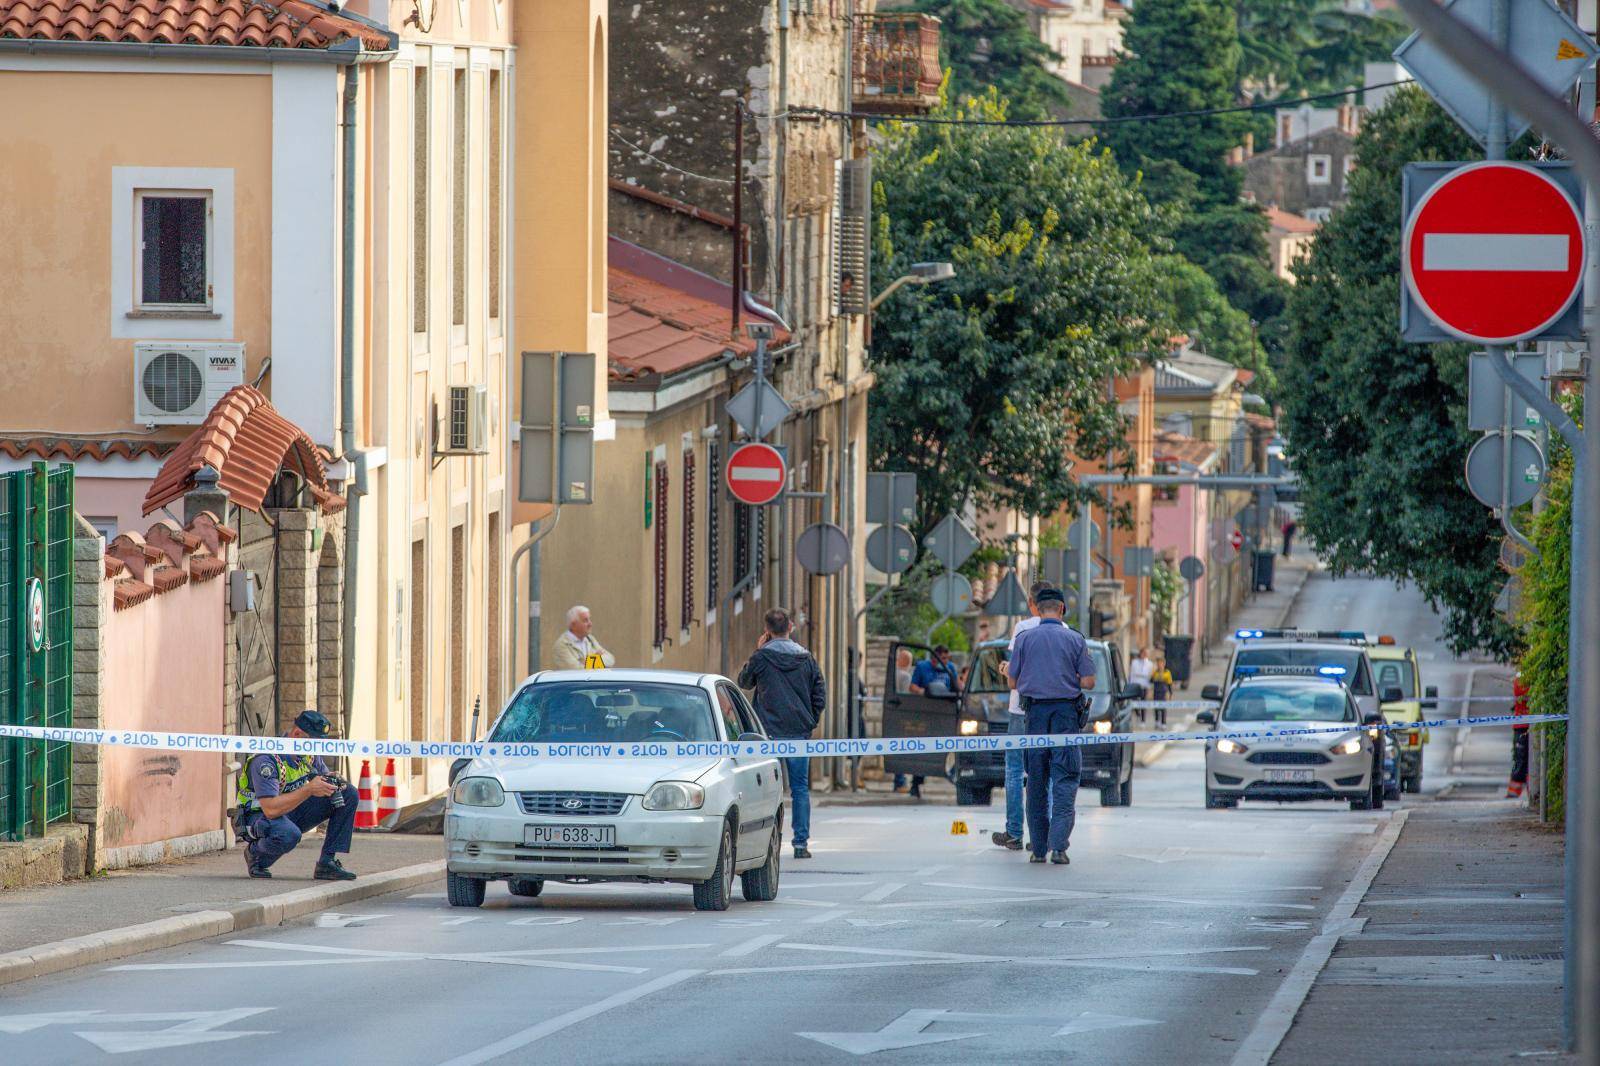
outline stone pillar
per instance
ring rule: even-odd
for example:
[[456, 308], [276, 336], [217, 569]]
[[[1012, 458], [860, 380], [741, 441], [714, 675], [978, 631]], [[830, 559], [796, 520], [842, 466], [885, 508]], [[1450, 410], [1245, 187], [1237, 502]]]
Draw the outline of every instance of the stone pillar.
[[204, 466], [194, 474], [195, 488], [184, 495], [184, 524], [187, 528], [201, 512], [209, 512], [214, 516], [225, 516], [227, 512], [227, 495], [219, 489], [219, 473], [211, 466]]
[[318, 705], [316, 621], [317, 595], [317, 559], [313, 547], [316, 513], [310, 510], [281, 510], [274, 514], [278, 529], [278, 732], [287, 731], [297, 713]]
[[[73, 727], [78, 728], [100, 728], [102, 724], [101, 687], [105, 664], [103, 627], [113, 611], [111, 583], [104, 580], [104, 542], [96, 530], [81, 518], [75, 515], [73, 600], [74, 604], [73, 663]], [[101, 777], [100, 749], [93, 745], [73, 745], [71, 789], [72, 819], [88, 828], [86, 870], [95, 870], [101, 835], [98, 823]]]
[[344, 539], [345, 523], [342, 513], [321, 516], [324, 530], [322, 547], [318, 554], [316, 628], [317, 683], [317, 708], [333, 723], [337, 735], [349, 735], [348, 709], [343, 706], [343, 611], [353, 609], [344, 602], [344, 554], [347, 549]]

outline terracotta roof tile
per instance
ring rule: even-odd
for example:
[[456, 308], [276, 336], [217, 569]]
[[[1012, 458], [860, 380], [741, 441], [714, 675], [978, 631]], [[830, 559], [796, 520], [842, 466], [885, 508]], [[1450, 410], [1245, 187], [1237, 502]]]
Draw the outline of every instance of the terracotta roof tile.
[[26, 438], [0, 439], [0, 453], [14, 459], [56, 459], [70, 461], [85, 459], [104, 460], [113, 457], [132, 459], [146, 456], [159, 458], [177, 447], [173, 442], [117, 438], [94, 439], [69, 437], [34, 437]]
[[206, 465], [219, 473], [219, 486], [234, 503], [251, 510], [261, 510], [267, 491], [280, 470], [288, 469], [302, 475], [325, 509], [333, 509], [327, 487], [326, 469], [318, 449], [307, 434], [277, 412], [263, 393], [245, 384], [232, 389], [217, 402], [203, 423], [166, 459], [144, 498], [143, 511], [147, 515], [180, 497], [194, 486], [194, 475]]
[[1216, 455], [1217, 447], [1210, 443], [1166, 430], [1158, 430], [1154, 434], [1155, 444], [1153, 455], [1154, 460], [1158, 462], [1168, 462], [1175, 461], [1197, 466], [1202, 466]]
[[146, 572], [158, 595], [167, 593], [188, 583], [190, 575], [183, 569], [168, 565], [164, 565]]
[[1271, 228], [1291, 233], [1315, 234], [1319, 227], [1317, 223], [1300, 215], [1283, 210], [1275, 206], [1270, 206], [1264, 209]]
[[226, 571], [227, 567], [224, 561], [213, 556], [204, 555], [192, 558], [189, 567], [189, 572], [191, 579], [194, 583], [203, 583], [219, 576]]
[[127, 0], [0, 0], [0, 37], [47, 41], [112, 42], [323, 49], [356, 38], [366, 50], [387, 51], [392, 39], [386, 32], [344, 16], [335, 14], [304, 0]]
[[126, 572], [127, 567], [120, 559], [106, 554], [103, 558], [105, 578], [112, 579]]
[[145, 602], [155, 594], [155, 588], [134, 579], [118, 580], [113, 589], [114, 610], [121, 610]]
[[[707, 362], [727, 352], [751, 354], [755, 343], [745, 335], [733, 333], [730, 307], [615, 266], [608, 269], [609, 297], [608, 345], [610, 373], [615, 379], [669, 373]], [[774, 345], [787, 341], [789, 334], [775, 327]]]

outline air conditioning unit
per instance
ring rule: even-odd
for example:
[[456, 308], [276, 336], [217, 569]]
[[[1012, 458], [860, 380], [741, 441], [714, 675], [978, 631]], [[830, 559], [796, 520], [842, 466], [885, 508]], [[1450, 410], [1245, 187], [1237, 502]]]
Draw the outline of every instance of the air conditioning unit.
[[135, 343], [134, 420], [142, 424], [169, 425], [196, 425], [202, 423], [216, 402], [232, 388], [244, 383], [245, 345], [241, 342], [176, 342], [149, 341]]
[[484, 385], [449, 386], [441, 446], [437, 452], [442, 455], [483, 455], [488, 453], [488, 388]]

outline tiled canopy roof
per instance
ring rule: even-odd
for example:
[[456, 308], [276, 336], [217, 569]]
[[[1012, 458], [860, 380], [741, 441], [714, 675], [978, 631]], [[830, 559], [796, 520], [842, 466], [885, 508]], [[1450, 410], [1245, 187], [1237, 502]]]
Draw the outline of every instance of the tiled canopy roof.
[[0, 0], [0, 38], [53, 41], [239, 46], [323, 49], [350, 39], [360, 40], [364, 48], [383, 51], [391, 48], [391, 38], [385, 32], [302, 0], [117, 0]]
[[1179, 461], [1201, 468], [1217, 454], [1217, 447], [1211, 443], [1159, 428], [1155, 433], [1154, 459], [1159, 462]]
[[87, 459], [104, 460], [113, 457], [129, 460], [146, 456], [158, 458], [174, 449], [175, 445], [170, 442], [123, 438], [34, 437], [23, 439], [0, 439], [0, 453], [14, 459], [35, 458], [45, 460], [55, 459], [74, 461]]
[[269, 487], [282, 469], [299, 473], [324, 510], [341, 510], [345, 502], [328, 488], [326, 470], [318, 448], [306, 433], [278, 413], [262, 392], [244, 384], [230, 389], [209, 413], [204, 423], [178, 446], [153, 480], [142, 505], [146, 515], [177, 499], [194, 487], [196, 472], [208, 465], [219, 473], [219, 488], [236, 504], [250, 510], [261, 510]]

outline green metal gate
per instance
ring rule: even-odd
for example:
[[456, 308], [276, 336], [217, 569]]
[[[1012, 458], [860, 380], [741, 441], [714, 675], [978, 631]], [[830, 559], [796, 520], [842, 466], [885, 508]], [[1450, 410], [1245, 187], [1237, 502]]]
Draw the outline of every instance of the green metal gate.
[[[72, 723], [73, 552], [74, 525], [73, 470], [67, 465], [51, 470], [42, 462], [33, 464], [31, 470], [0, 474], [0, 720], [12, 724], [70, 727]], [[42, 835], [49, 823], [68, 817], [71, 810], [71, 744], [0, 739], [0, 841]]]

